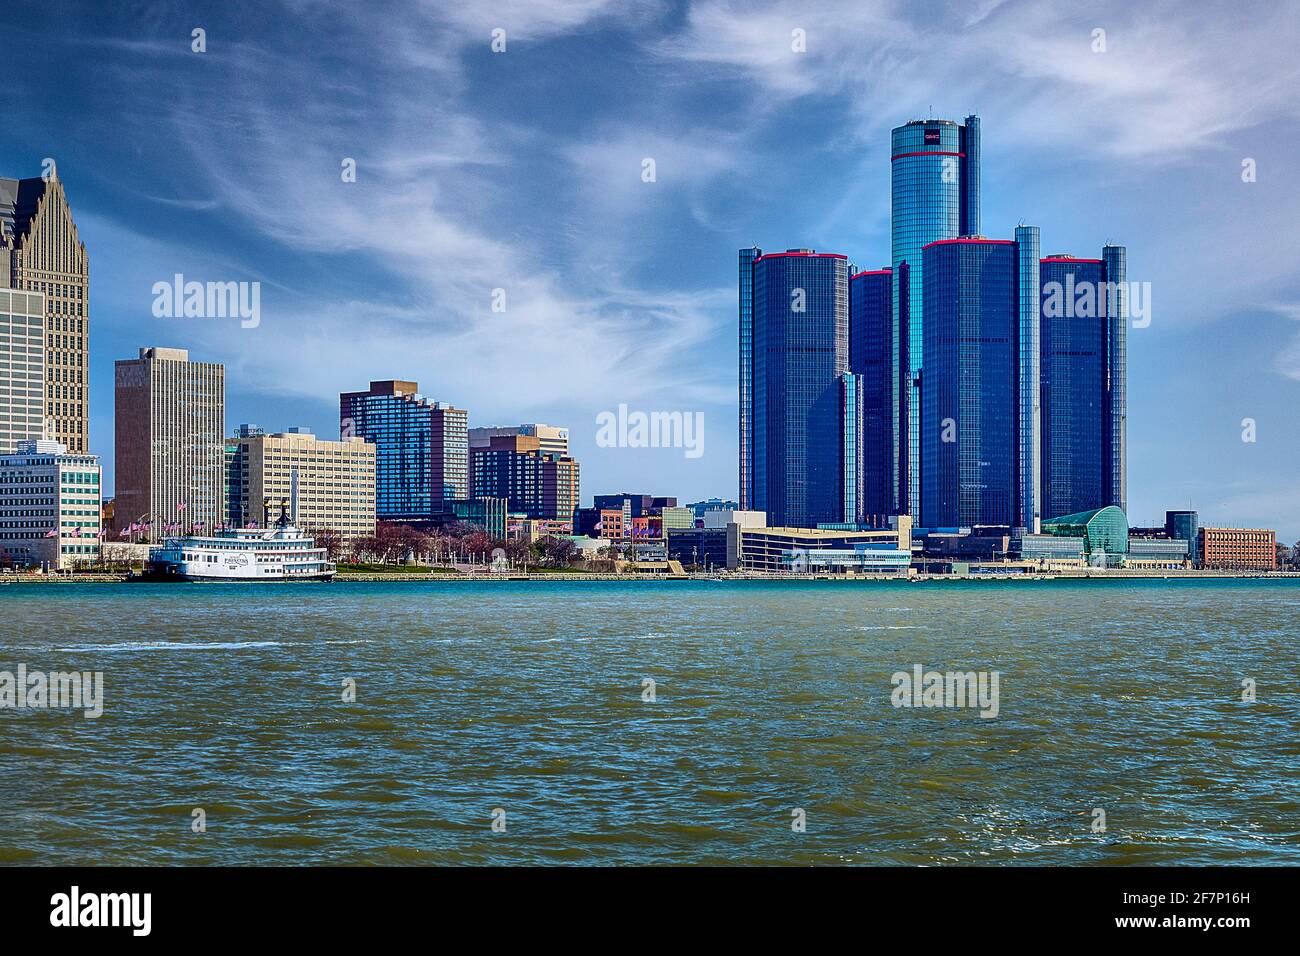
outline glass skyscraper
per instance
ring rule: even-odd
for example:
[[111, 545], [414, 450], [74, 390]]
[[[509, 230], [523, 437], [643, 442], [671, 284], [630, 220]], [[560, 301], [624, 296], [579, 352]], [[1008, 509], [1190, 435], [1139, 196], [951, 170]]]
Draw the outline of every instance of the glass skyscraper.
[[861, 520], [880, 522], [887, 516], [897, 514], [895, 475], [898, 464], [896, 436], [898, 421], [893, 402], [895, 380], [894, 376], [892, 334], [892, 269], [862, 271], [850, 277], [850, 296], [849, 364], [858, 381], [861, 408], [858, 512]]
[[752, 465], [753, 445], [752, 408], [753, 368], [752, 346], [753, 286], [753, 261], [763, 254], [760, 248], [752, 247], [739, 250], [738, 258], [739, 268], [739, 498], [741, 510], [752, 507], [753, 487]]
[[[1015, 241], [970, 237], [935, 241], [923, 247], [924, 293], [923, 360], [927, 378], [921, 393], [920, 460], [922, 523], [925, 527], [1020, 526], [1027, 506], [1022, 489], [1035, 487], [1037, 478], [1021, 473], [1032, 466], [1033, 456], [1023, 463], [1021, 379], [1032, 374], [1033, 362], [1022, 362], [1021, 339], [1034, 334], [1037, 310], [1029, 322], [1024, 322], [1021, 291], [1037, 281], [1037, 229], [1022, 226]], [[1034, 256], [1022, 255], [1022, 245], [1028, 245]], [[1036, 286], [1032, 296], [1023, 301], [1037, 303]]]
[[369, 391], [346, 393], [340, 395], [340, 428], [342, 437], [360, 437], [376, 446], [376, 515], [379, 520], [426, 519], [443, 511], [443, 501], [468, 498], [468, 427], [466, 411], [422, 398], [414, 381], [371, 381]]
[[1125, 510], [1125, 371], [1124, 367], [1126, 320], [1119, 315], [1123, 295], [1124, 247], [1108, 246], [1097, 260], [1056, 254], [1040, 260], [1042, 459], [1043, 519], [1114, 505]]
[[848, 259], [844, 256], [802, 249], [758, 256], [752, 260], [752, 401], [749, 411], [752, 423], [752, 508], [767, 512], [770, 526], [812, 527], [819, 523], [845, 521], [844, 456], [844, 374], [849, 371]]
[[[921, 512], [920, 425], [924, 329], [924, 286], [922, 246], [935, 241], [977, 234], [980, 229], [980, 118], [971, 114], [962, 125], [950, 120], [914, 120], [892, 130], [891, 143], [893, 303], [893, 350], [895, 393], [891, 398], [894, 421], [904, 417], [908, 426], [899, 437], [901, 467], [898, 477], [898, 511], [917, 517]], [[901, 289], [902, 264], [907, 263], [908, 288]]]

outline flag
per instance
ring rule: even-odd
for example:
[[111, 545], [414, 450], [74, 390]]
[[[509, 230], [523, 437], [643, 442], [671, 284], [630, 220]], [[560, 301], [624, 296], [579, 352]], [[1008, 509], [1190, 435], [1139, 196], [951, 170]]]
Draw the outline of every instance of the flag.
[[183, 502], [179, 504], [177, 510], [182, 511], [186, 508], [186, 504], [187, 503]]
[[129, 528], [124, 528], [120, 531], [119, 536], [124, 538], [128, 536], [130, 532]]
[[48, 538], [52, 538], [57, 536], [57, 529], [52, 529], [46, 533], [44, 537]]

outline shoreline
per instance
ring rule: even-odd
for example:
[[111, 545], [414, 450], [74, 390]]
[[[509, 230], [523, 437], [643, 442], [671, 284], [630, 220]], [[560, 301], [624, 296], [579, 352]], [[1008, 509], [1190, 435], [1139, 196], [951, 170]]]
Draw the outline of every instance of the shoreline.
[[[1166, 580], [1300, 580], [1300, 571], [1208, 571], [1094, 570], [1056, 572], [893, 575], [763, 574], [730, 573], [724, 574], [609, 573], [585, 572], [533, 573], [439, 573], [405, 572], [382, 573], [368, 572], [340, 573], [330, 582], [301, 581], [145, 582], [152, 583], [297, 584], [417, 583], [527, 582], [570, 581], [624, 583], [628, 582], [703, 581], [723, 583], [766, 582], [789, 583], [817, 581], [850, 584], [921, 584], [951, 582], [1024, 582]], [[0, 577], [0, 585], [35, 584], [107, 584], [132, 583], [126, 573], [91, 573], [77, 574], [13, 574]]]

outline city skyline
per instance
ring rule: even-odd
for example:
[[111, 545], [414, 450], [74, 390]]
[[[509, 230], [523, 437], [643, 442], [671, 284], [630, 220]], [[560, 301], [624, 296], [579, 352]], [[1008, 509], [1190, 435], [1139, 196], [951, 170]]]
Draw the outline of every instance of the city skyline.
[[[228, 368], [227, 432], [239, 421], [304, 425], [329, 438], [340, 392], [379, 378], [417, 379], [429, 397], [470, 411], [470, 427], [530, 420], [561, 421], [583, 466], [583, 494], [640, 486], [685, 500], [736, 496], [734, 252], [741, 245], [838, 251], [864, 269], [889, 263], [889, 130], [917, 116], [979, 114], [983, 121], [982, 232], [1005, 237], [1019, 220], [1041, 226], [1043, 254], [1091, 255], [1105, 241], [1129, 246], [1129, 279], [1153, 283], [1152, 324], [1129, 332], [1129, 511], [1132, 524], [1157, 524], [1166, 509], [1195, 506], [1206, 523], [1275, 526], [1287, 542], [1300, 536], [1300, 493], [1292, 488], [1300, 447], [1284, 409], [1300, 396], [1293, 324], [1298, 276], [1280, 236], [1300, 212], [1286, 169], [1297, 138], [1294, 104], [1280, 92], [1296, 71], [1235, 68], [1196, 113], [1186, 94], [1215, 53], [1175, 16], [1153, 26], [1116, 7], [1049, 22], [1041, 4], [1003, 5], [940, 27], [969, 38], [969, 47], [925, 77], [908, 21], [878, 10], [769, 8], [747, 16], [751, 37], [723, 7], [704, 3], [689, 13], [647, 5], [630, 12], [539, 6], [512, 25], [506, 53], [489, 52], [492, 24], [467, 11], [429, 24], [446, 62], [434, 70], [408, 42], [374, 75], [378, 117], [331, 119], [310, 104], [330, 61], [309, 37], [275, 33], [273, 58], [263, 36], [214, 10], [205, 53], [190, 52], [190, 24], [161, 15], [125, 23], [95, 11], [41, 28], [30, 17], [14, 30], [33, 45], [80, 52], [64, 78], [40, 57], [20, 76], [0, 153], [0, 176], [32, 178], [54, 157], [91, 260], [91, 452], [103, 457], [106, 497], [112, 482], [112, 365], [145, 345], [180, 348]], [[599, 448], [594, 417], [626, 401], [635, 409], [704, 411], [709, 453], [694, 461], [671, 449]], [[179, 273], [203, 281], [262, 281], [261, 324], [155, 317], [151, 287]], [[837, 70], [845, 39], [871, 29], [896, 39], [904, 68], [892, 82], [871, 62], [854, 78]], [[1245, 47], [1296, 33], [1263, 7], [1255, 14], [1203, 14]], [[516, 103], [520, 72], [566, 48], [581, 49], [592, 70], [583, 80], [547, 73]], [[157, 105], [126, 82], [130, 74], [175, 73], [189, 112]], [[596, 95], [591, 117], [560, 146], [560, 128], [595, 79], [606, 78], [634, 107]], [[958, 71], [1035, 28], [1044, 36], [973, 84]], [[699, 102], [722, 93], [736, 96], [746, 115], [731, 128]], [[122, 95], [124, 137], [107, 136], [101, 98]], [[1133, 88], [1146, 52], [1179, 64]], [[618, 72], [628, 57], [646, 65], [653, 89], [636, 88]], [[277, 102], [238, 73], [281, 79]], [[328, 35], [356, 40], [362, 24], [344, 16]], [[1106, 25], [1109, 49], [1093, 52], [1093, 20]], [[788, 53], [793, 28], [807, 30], [807, 53]], [[432, 129], [415, 133], [397, 118], [414, 110]], [[339, 181], [339, 163], [356, 157], [357, 183]], [[1257, 181], [1241, 180], [1244, 158], [1258, 162]], [[642, 159], [655, 158], [656, 180], [642, 181]], [[491, 312], [495, 288], [505, 289], [506, 312]], [[1245, 418], [1257, 423], [1256, 442], [1242, 442]], [[699, 87], [672, 88], [672, 80], [690, 73]], [[352, 102], [339, 82], [326, 92]]]

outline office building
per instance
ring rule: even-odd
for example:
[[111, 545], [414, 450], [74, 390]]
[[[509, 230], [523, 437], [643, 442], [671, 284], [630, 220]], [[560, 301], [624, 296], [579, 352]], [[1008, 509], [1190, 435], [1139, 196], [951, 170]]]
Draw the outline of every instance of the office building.
[[1014, 241], [969, 237], [935, 241], [922, 249], [925, 275], [924, 359], [927, 386], [921, 390], [921, 523], [928, 528], [994, 525], [1037, 531], [1037, 384], [1034, 380], [1038, 318], [1037, 227], [1019, 227]]
[[745, 508], [751, 507], [753, 491], [753, 262], [763, 254], [758, 247], [741, 248], [738, 253], [739, 279], [739, 369], [738, 373], [739, 391], [739, 491], [740, 507]]
[[899, 389], [890, 404], [908, 423], [898, 442], [902, 451], [903, 472], [898, 478], [900, 510], [917, 518], [922, 511], [921, 466], [921, 394], [923, 387], [924, 245], [937, 241], [980, 233], [980, 119], [972, 114], [962, 124], [942, 119], [913, 120], [891, 131], [891, 217], [893, 337], [892, 357], [896, 374], [891, 375], [891, 386]]
[[1189, 542], [1189, 556], [1194, 565], [1199, 565], [1201, 560], [1200, 549], [1200, 539], [1198, 527], [1198, 512], [1191, 510], [1166, 511], [1165, 520], [1165, 531], [1169, 538], [1176, 539], [1182, 539]]
[[379, 520], [419, 520], [441, 512], [443, 501], [468, 499], [468, 416], [465, 410], [427, 400], [418, 393], [418, 384], [406, 380], [371, 381], [369, 390], [340, 394], [340, 431], [343, 438], [357, 436], [376, 446], [376, 513]]
[[64, 444], [49, 440], [29, 439], [19, 442], [15, 452], [0, 454], [0, 561], [8, 566], [54, 570], [65, 570], [98, 562], [101, 545], [101, 470], [97, 456], [70, 453]]
[[13, 453], [21, 442], [46, 437], [45, 418], [46, 398], [45, 375], [46, 346], [45, 335], [45, 304], [42, 294], [0, 288], [0, 454]]
[[305, 429], [295, 428], [282, 433], [264, 434], [254, 426], [240, 426], [236, 436], [228, 439], [236, 465], [232, 470], [231, 507], [226, 523], [234, 527], [272, 522], [277, 518], [281, 502], [288, 502], [288, 514], [297, 526], [310, 532], [330, 530], [337, 532], [345, 544], [375, 533], [375, 446], [355, 436], [337, 441], [320, 439]]
[[758, 256], [752, 260], [751, 401], [742, 416], [751, 435], [750, 494], [742, 503], [766, 512], [772, 522], [792, 526], [810, 526], [820, 521], [845, 521], [843, 376], [848, 372], [848, 261], [843, 255], [795, 249]]
[[74, 221], [62, 181], [50, 170], [49, 178], [0, 179], [0, 288], [43, 293], [44, 302], [45, 436], [66, 445], [71, 455], [88, 453], [88, 257]]
[[1270, 529], [1258, 529], [1211, 527], [1200, 527], [1199, 550], [1202, 565], [1205, 569], [1224, 570], [1252, 570], [1271, 571], [1277, 569], [1276, 532]]
[[528, 436], [537, 439], [539, 452], [556, 454], [562, 457], [569, 457], [569, 428], [539, 423], [533, 423], [514, 426], [495, 426], [471, 428], [467, 431], [470, 451], [476, 448], [487, 447], [493, 437]]
[[1107, 245], [1101, 258], [1089, 259], [1062, 254], [1051, 255], [1040, 261], [1042, 458], [1041, 477], [1044, 516], [1049, 517], [1111, 505], [1125, 509], [1126, 334], [1125, 283], [1126, 249]]
[[881, 523], [888, 516], [898, 513], [897, 482], [899, 463], [897, 435], [901, 434], [898, 412], [894, 406], [898, 384], [894, 381], [892, 315], [892, 268], [858, 272], [850, 278], [849, 369], [859, 379], [860, 405], [858, 492], [858, 520], [871, 520]]
[[864, 573], [906, 575], [911, 563], [911, 521], [909, 516], [900, 516], [897, 528], [886, 530], [848, 531], [757, 526], [736, 521], [728, 524], [728, 568], [738, 570], [771, 573]]
[[507, 499], [509, 511], [531, 518], [572, 521], [579, 504], [580, 482], [578, 461], [555, 452], [542, 452], [538, 436], [512, 433], [488, 437], [486, 444], [470, 445], [470, 484], [472, 497], [497, 497]]
[[227, 480], [224, 434], [224, 368], [221, 364], [190, 361], [187, 349], [140, 348], [138, 359], [115, 362], [115, 534], [128, 529], [128, 536], [157, 541], [169, 526], [179, 526], [179, 530], [210, 530], [226, 520]]

